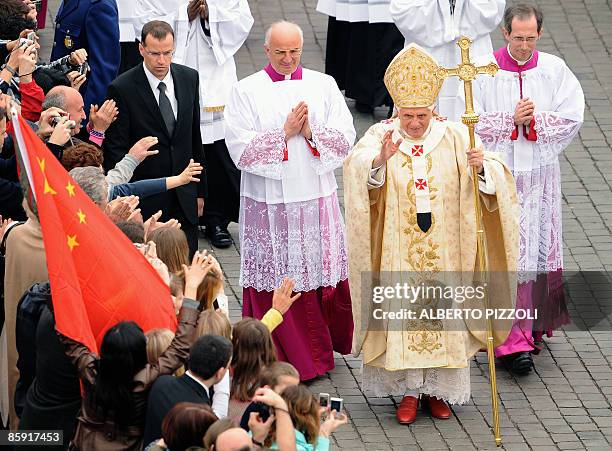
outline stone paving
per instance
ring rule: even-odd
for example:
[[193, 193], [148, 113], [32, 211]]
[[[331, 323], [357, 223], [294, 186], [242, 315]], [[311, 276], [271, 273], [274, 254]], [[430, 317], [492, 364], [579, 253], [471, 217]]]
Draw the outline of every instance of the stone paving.
[[[565, 266], [568, 270], [593, 271], [612, 270], [612, 237], [609, 225], [612, 221], [612, 154], [609, 145], [612, 140], [612, 57], [612, 2], [608, 0], [538, 0], [545, 13], [544, 35], [539, 45], [540, 50], [562, 56], [580, 80], [587, 100], [584, 124], [579, 136], [562, 155]], [[588, 331], [569, 328], [548, 340], [545, 349], [535, 359], [537, 371], [525, 377], [514, 378], [498, 366], [498, 381], [503, 448], [507, 450], [536, 450], [612, 449], [612, 336], [609, 319], [610, 309], [594, 312], [600, 324]], [[414, 449], [495, 449], [490, 430], [492, 421], [486, 353], [480, 353], [471, 361], [472, 399], [467, 405], [453, 407], [453, 417], [445, 421], [434, 421], [422, 413], [411, 427], [397, 424], [394, 415], [399, 399], [366, 397], [360, 387], [360, 359], [336, 355], [336, 369], [308, 385], [314, 393], [325, 392], [343, 397], [350, 423], [334, 434], [333, 449], [401, 450]], [[256, 20], [248, 40], [236, 57], [239, 79], [265, 66], [266, 60], [262, 49], [265, 28], [274, 21], [281, 19], [293, 20], [303, 28], [305, 41], [302, 62], [309, 68], [323, 71], [327, 18], [315, 11], [316, 0], [251, 0], [250, 5]], [[227, 278], [231, 315], [234, 322], [240, 318], [242, 291], [238, 284], [241, 247], [237, 244], [227, 250], [215, 250]], [[359, 138], [372, 123], [385, 117], [387, 108], [378, 108], [373, 116], [353, 112]], [[43, 34], [43, 48], [48, 50], [53, 31], [49, 27]], [[59, 0], [51, 0], [48, 24], [52, 22]], [[612, 291], [607, 285], [596, 290], [609, 300]], [[502, 44], [501, 33], [495, 32], [493, 37], [496, 48]], [[342, 175], [338, 172], [339, 194], [342, 195]], [[234, 223], [229, 229], [238, 238], [238, 227]], [[202, 239], [200, 247], [210, 249], [210, 244]], [[572, 312], [588, 317], [581, 308]]]

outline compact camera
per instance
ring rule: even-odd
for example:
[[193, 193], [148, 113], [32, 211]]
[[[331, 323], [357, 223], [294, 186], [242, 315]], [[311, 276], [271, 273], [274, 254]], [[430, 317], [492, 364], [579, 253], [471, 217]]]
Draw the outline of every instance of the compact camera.
[[330, 411], [334, 411], [334, 410], [338, 413], [340, 413], [343, 409], [343, 399], [341, 398], [330, 398]]
[[330, 399], [330, 395], [327, 393], [319, 393], [319, 403], [321, 407], [327, 408], [329, 405]]
[[83, 64], [78, 67], [77, 71], [78, 71], [80, 75], [85, 75], [89, 72], [90, 68], [90, 67], [86, 60]]
[[[62, 117], [61, 116], [59, 117], [54, 117], [51, 122], [53, 126], [55, 126], [62, 121]], [[75, 121], [70, 120], [66, 122], [68, 122], [68, 126], [70, 129], [74, 129], [76, 126], [76, 125]]]

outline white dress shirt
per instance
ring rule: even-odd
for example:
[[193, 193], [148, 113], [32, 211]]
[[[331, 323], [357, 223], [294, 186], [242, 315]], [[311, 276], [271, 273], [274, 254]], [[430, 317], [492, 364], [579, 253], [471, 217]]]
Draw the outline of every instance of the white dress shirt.
[[160, 82], [164, 82], [166, 86], [165, 92], [170, 102], [174, 114], [175, 120], [177, 117], [177, 113], [178, 103], [175, 94], [173, 80], [170, 69], [162, 81], [160, 80], [148, 70], [145, 64], [143, 63], [144, 71], [153, 93], [159, 106], [159, 96], [160, 92], [158, 86]]

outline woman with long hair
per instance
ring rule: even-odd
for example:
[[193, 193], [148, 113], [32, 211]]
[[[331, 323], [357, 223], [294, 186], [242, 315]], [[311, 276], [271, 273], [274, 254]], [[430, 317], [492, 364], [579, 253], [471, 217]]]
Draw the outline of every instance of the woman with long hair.
[[[296, 451], [325, 451], [329, 450], [330, 442], [330, 435], [340, 426], [347, 423], [348, 419], [345, 414], [334, 411], [330, 412], [326, 420], [321, 424], [321, 416], [324, 411], [308, 388], [303, 385], [287, 386], [281, 394], [287, 405], [288, 411], [295, 428], [296, 446]], [[271, 438], [265, 442], [272, 442], [271, 448], [278, 448], [275, 443], [276, 439], [274, 432]]]
[[168, 227], [163, 227], [155, 230], [146, 237], [147, 241], [153, 241], [156, 245], [157, 256], [168, 266], [168, 271], [172, 274], [177, 274], [182, 271], [183, 265], [187, 265], [189, 261], [189, 248], [186, 235], [180, 228]]
[[71, 445], [73, 450], [140, 450], [142, 446], [143, 431], [149, 390], [157, 377], [174, 373], [186, 361], [190, 346], [194, 342], [198, 316], [202, 306], [194, 300], [196, 288], [213, 265], [212, 258], [197, 252], [191, 266], [185, 270], [186, 285], [185, 295], [179, 316], [179, 322], [176, 334], [170, 345], [153, 364], [148, 363], [146, 339], [142, 329], [133, 321], [123, 321], [110, 328], [103, 337], [99, 357], [90, 352], [87, 347], [65, 336], [59, 336], [66, 349], [66, 353], [78, 370], [84, 389], [84, 395], [75, 435]]
[[260, 371], [277, 360], [275, 348], [269, 330], [261, 321], [251, 318], [244, 318], [234, 326], [232, 336], [233, 352], [231, 366], [232, 375], [231, 384], [231, 395], [229, 411], [229, 417], [238, 423], [254, 395], [255, 391], [259, 386]]

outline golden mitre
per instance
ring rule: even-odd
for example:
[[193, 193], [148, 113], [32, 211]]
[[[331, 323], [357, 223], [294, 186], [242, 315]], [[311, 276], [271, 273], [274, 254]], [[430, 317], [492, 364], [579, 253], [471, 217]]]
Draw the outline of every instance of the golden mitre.
[[435, 102], [441, 89], [444, 78], [438, 75], [441, 68], [433, 57], [417, 44], [411, 43], [395, 56], [385, 72], [384, 82], [397, 108], [419, 108], [432, 106]]

